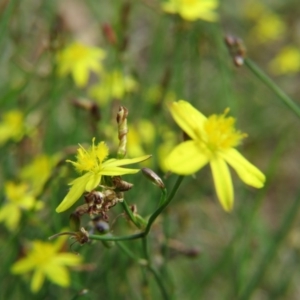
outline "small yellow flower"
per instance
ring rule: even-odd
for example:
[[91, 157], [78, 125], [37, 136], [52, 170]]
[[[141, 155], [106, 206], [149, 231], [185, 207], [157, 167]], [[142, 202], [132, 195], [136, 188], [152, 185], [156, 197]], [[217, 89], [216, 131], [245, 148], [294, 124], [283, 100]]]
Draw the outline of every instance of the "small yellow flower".
[[269, 66], [270, 70], [275, 74], [281, 74], [296, 73], [300, 71], [300, 50], [298, 47], [292, 46], [287, 46], [282, 49], [281, 50], [278, 54], [271, 62]]
[[98, 84], [92, 86], [89, 90], [89, 96], [97, 100], [99, 104], [103, 105], [107, 104], [110, 100], [115, 99], [119, 99], [119, 100], [123, 99], [126, 94], [132, 92], [136, 91], [138, 85], [136, 81], [130, 76], [126, 76], [119, 71], [115, 70], [109, 73], [103, 73]]
[[191, 139], [182, 143], [175, 147], [166, 160], [166, 165], [170, 171], [182, 175], [188, 175], [196, 172], [209, 163], [211, 168], [217, 194], [223, 209], [229, 212], [232, 208], [234, 195], [232, 181], [227, 163], [235, 170], [243, 182], [256, 188], [262, 188], [265, 181], [265, 175], [241, 155], [238, 151], [234, 149], [246, 135], [238, 131], [234, 127], [235, 119], [231, 117], [225, 117], [229, 110], [225, 110], [224, 114], [220, 115], [213, 115], [207, 118], [186, 101], [181, 100], [170, 105], [170, 111], [175, 121], [181, 128]]
[[245, 16], [251, 20], [255, 24], [250, 33], [250, 41], [258, 43], [264, 43], [276, 40], [284, 36], [286, 30], [286, 26], [284, 22], [281, 17], [272, 11], [269, 7], [264, 5], [261, 1], [251, 1], [244, 6], [245, 10]]
[[188, 21], [194, 21], [198, 19], [201, 19], [206, 21], [213, 22], [218, 20], [218, 14], [214, 10], [218, 7], [219, 3], [218, 0], [170, 0], [162, 4], [162, 9], [166, 12], [172, 14], [178, 14], [184, 19]]
[[67, 74], [71, 74], [75, 82], [78, 87], [83, 87], [87, 85], [90, 71], [94, 71], [96, 73], [100, 73], [102, 70], [102, 66], [101, 62], [105, 57], [105, 51], [100, 48], [87, 46], [78, 42], [74, 42], [64, 49], [58, 53], [56, 58], [58, 70], [58, 74], [61, 76], [66, 76]]
[[2, 117], [3, 121], [0, 124], [0, 145], [4, 144], [5, 143], [9, 140], [11, 139], [15, 141], [19, 141], [24, 135], [26, 131], [26, 127], [24, 121], [24, 116], [22, 112], [17, 110], [13, 110], [6, 112]]
[[40, 209], [42, 206], [42, 202], [36, 200], [31, 191], [28, 190], [28, 185], [25, 183], [16, 184], [12, 182], [7, 182], [5, 185], [5, 193], [7, 201], [0, 209], [0, 222], [4, 222], [6, 226], [9, 230], [13, 230], [17, 228], [21, 217], [22, 210]]
[[95, 143], [95, 137], [92, 141], [92, 147], [86, 151], [80, 144], [80, 148], [77, 151], [77, 161], [67, 161], [73, 164], [76, 170], [80, 172], [86, 172], [85, 174], [74, 180], [69, 184], [72, 186], [69, 192], [58, 207], [56, 208], [56, 212], [63, 212], [73, 205], [85, 191], [89, 192], [96, 188], [100, 184], [102, 176], [115, 176], [138, 173], [139, 169], [130, 169], [120, 167], [122, 166], [140, 162], [141, 162], [151, 157], [151, 155], [146, 155], [141, 157], [130, 159], [106, 159], [109, 153], [109, 150], [107, 146], [104, 142], [100, 142], [96, 147]]
[[65, 238], [60, 238], [54, 243], [44, 242], [37, 240], [33, 242], [31, 251], [23, 258], [18, 261], [12, 266], [11, 271], [14, 274], [24, 274], [33, 271], [33, 274], [31, 282], [31, 290], [35, 293], [39, 291], [44, 283], [45, 277], [54, 283], [63, 287], [66, 287], [70, 285], [70, 281], [69, 272], [66, 266], [78, 266], [82, 260], [80, 256], [70, 253], [65, 253], [59, 252], [63, 245]]

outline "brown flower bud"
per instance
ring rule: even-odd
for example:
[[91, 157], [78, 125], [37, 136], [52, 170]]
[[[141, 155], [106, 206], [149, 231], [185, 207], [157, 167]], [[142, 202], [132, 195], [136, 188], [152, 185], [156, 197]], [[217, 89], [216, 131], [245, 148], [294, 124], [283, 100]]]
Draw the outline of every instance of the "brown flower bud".
[[155, 172], [148, 168], [141, 168], [142, 172], [145, 176], [147, 178], [154, 184], [160, 188], [163, 189], [165, 189], [165, 186], [162, 180]]

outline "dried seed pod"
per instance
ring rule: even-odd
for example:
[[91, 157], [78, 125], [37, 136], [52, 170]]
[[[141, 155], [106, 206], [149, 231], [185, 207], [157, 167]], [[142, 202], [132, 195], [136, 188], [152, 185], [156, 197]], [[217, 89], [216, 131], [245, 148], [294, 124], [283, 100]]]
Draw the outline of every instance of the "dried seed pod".
[[114, 176], [113, 178], [112, 176], [112, 181], [113, 185], [115, 188], [115, 190], [122, 192], [130, 190], [133, 186], [134, 185], [130, 183], [122, 180], [120, 176]]

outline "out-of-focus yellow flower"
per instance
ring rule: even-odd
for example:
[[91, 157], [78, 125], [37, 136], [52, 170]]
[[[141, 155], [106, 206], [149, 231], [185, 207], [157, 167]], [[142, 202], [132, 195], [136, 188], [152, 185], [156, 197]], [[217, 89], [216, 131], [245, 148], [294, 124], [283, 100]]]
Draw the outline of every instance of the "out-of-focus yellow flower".
[[59, 252], [63, 245], [66, 238], [60, 237], [55, 243], [45, 242], [37, 240], [32, 242], [32, 248], [30, 252], [28, 252], [26, 256], [18, 261], [12, 266], [11, 271], [14, 274], [24, 274], [33, 271], [31, 282], [31, 290], [35, 293], [40, 290], [46, 278], [52, 282], [63, 287], [68, 287], [70, 284], [70, 278], [67, 266], [79, 266], [82, 260], [81, 257], [75, 254]]
[[273, 14], [269, 13], [264, 15], [260, 18], [255, 26], [251, 31], [250, 33], [251, 39], [257, 40], [259, 42], [266, 42], [278, 39], [279, 38], [284, 34], [286, 28], [284, 22], [275, 14]]
[[22, 169], [20, 173], [20, 178], [25, 181], [29, 183], [33, 194], [38, 195], [46, 182], [50, 176], [54, 166], [58, 161], [59, 159], [59, 155], [51, 157], [44, 154], [40, 154], [42, 155], [37, 156], [31, 163], [24, 167]]
[[162, 9], [166, 12], [172, 14], [178, 14], [184, 19], [188, 21], [194, 21], [200, 19], [211, 22], [214, 22], [218, 20], [218, 13], [214, 10], [216, 10], [219, 4], [219, 0], [170, 0], [162, 4]]
[[119, 70], [115, 70], [109, 73], [103, 73], [98, 84], [94, 85], [88, 90], [89, 96], [97, 100], [99, 104], [104, 105], [108, 103], [112, 99], [119, 99], [119, 100], [123, 99], [126, 94], [136, 91], [138, 86], [137, 82], [131, 77], [123, 74]]
[[271, 71], [275, 74], [281, 74], [296, 73], [300, 71], [300, 51], [298, 47], [292, 46], [287, 46], [282, 49], [281, 50], [274, 59], [270, 62], [269, 67]]
[[147, 120], [143, 119], [138, 122], [134, 126], [132, 125], [127, 128], [129, 128], [127, 136], [127, 154], [132, 157], [145, 155], [145, 149], [147, 149], [153, 142], [155, 138], [155, 128], [153, 123]]
[[28, 190], [28, 185], [25, 183], [16, 184], [13, 182], [7, 182], [5, 185], [5, 193], [7, 201], [0, 209], [0, 222], [4, 222], [4, 223], [9, 230], [13, 230], [17, 228], [21, 217], [22, 210], [38, 209], [42, 208], [42, 202], [36, 200], [31, 191]]
[[255, 22], [254, 26], [250, 32], [250, 37], [251, 41], [260, 43], [264, 43], [275, 40], [281, 38], [284, 34], [286, 30], [286, 26], [279, 16], [273, 12], [266, 6], [264, 6], [261, 2], [251, 1], [245, 7], [245, 13], [246, 17], [247, 17]]
[[56, 212], [63, 212], [73, 205], [85, 191], [90, 192], [100, 184], [102, 176], [115, 176], [138, 173], [139, 169], [132, 169], [122, 168], [121, 166], [127, 165], [144, 161], [151, 157], [151, 155], [146, 155], [141, 157], [130, 159], [107, 159], [109, 152], [107, 145], [103, 142], [100, 142], [96, 147], [95, 143], [95, 137], [92, 141], [92, 147], [87, 150], [80, 145], [80, 147], [77, 151], [77, 162], [67, 160], [72, 164], [78, 172], [85, 172], [85, 174], [74, 180], [69, 184], [72, 186], [69, 192], [60, 204], [56, 209]]
[[61, 76], [65, 76], [71, 74], [75, 82], [78, 87], [83, 87], [87, 85], [89, 77], [90, 71], [94, 71], [94, 72], [99, 74], [102, 70], [102, 61], [105, 57], [105, 51], [97, 47], [93, 47], [82, 44], [78, 42], [74, 42], [58, 53], [56, 59], [57, 63], [58, 73]]
[[262, 188], [265, 181], [265, 175], [241, 155], [235, 148], [246, 135], [238, 131], [234, 127], [235, 119], [231, 117], [226, 116], [229, 110], [227, 110], [221, 115], [212, 115], [207, 118], [200, 112], [187, 102], [182, 100], [182, 101], [172, 103], [169, 108], [173, 118], [181, 128], [191, 139], [176, 146], [166, 159], [166, 165], [168, 170], [181, 175], [189, 175], [196, 172], [209, 163], [211, 168], [218, 197], [224, 210], [228, 211], [232, 210], [234, 195], [232, 181], [227, 163], [233, 168], [244, 183], [256, 188]]
[[22, 112], [17, 110], [13, 110], [6, 112], [2, 117], [2, 122], [0, 122], [0, 145], [4, 144], [5, 143], [9, 140], [11, 139], [15, 141], [19, 141], [24, 135], [26, 131], [26, 128], [24, 120], [24, 116]]

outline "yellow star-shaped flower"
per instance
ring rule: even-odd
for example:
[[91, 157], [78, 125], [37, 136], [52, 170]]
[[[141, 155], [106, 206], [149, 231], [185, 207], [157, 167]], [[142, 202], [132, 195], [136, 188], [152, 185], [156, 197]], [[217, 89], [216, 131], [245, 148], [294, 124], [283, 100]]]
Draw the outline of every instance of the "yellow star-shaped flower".
[[45, 277], [54, 283], [61, 286], [66, 287], [70, 285], [69, 271], [66, 266], [78, 266], [81, 262], [81, 257], [75, 254], [69, 253], [63, 253], [59, 251], [63, 247], [64, 238], [59, 238], [56, 243], [44, 242], [37, 240], [32, 243], [32, 248], [26, 257], [22, 258], [12, 266], [11, 271], [14, 274], [21, 274], [33, 271], [33, 274], [31, 282], [31, 290], [34, 292], [38, 292], [44, 283]]
[[213, 22], [218, 20], [218, 14], [214, 10], [219, 6], [218, 0], [170, 0], [162, 4], [162, 9], [166, 12], [172, 14], [178, 14], [184, 19], [188, 21], [194, 21], [198, 19], [202, 19], [206, 21]]
[[246, 135], [238, 131], [234, 127], [235, 119], [231, 117], [227, 117], [228, 109], [221, 115], [213, 115], [207, 118], [186, 101], [181, 100], [177, 102], [173, 102], [169, 108], [174, 119], [181, 128], [191, 139], [184, 142], [175, 147], [166, 159], [166, 165], [168, 170], [181, 175], [189, 175], [196, 172], [209, 163], [211, 168], [217, 194], [221, 204], [224, 210], [228, 211], [232, 210], [234, 197], [232, 181], [227, 163], [233, 168], [244, 183], [256, 188], [262, 188], [264, 184], [265, 178], [264, 174], [241, 155], [235, 148]]
[[57, 63], [58, 73], [61, 76], [65, 76], [71, 74], [75, 82], [78, 87], [83, 87], [87, 85], [90, 71], [98, 73], [102, 71], [102, 66], [101, 62], [105, 57], [105, 51], [100, 48], [95, 47], [91, 47], [78, 42], [74, 42], [58, 53], [56, 59]]
[[58, 207], [56, 208], [56, 212], [63, 212], [73, 205], [85, 191], [89, 192], [96, 188], [100, 184], [102, 176], [115, 176], [138, 173], [139, 169], [130, 169], [120, 167], [122, 166], [140, 162], [141, 162], [151, 157], [151, 155], [147, 155], [131, 159], [106, 159], [109, 153], [109, 150], [107, 146], [104, 142], [100, 142], [97, 146], [94, 143], [95, 139], [93, 139], [91, 148], [87, 150], [80, 145], [80, 147], [77, 151], [77, 162], [67, 161], [73, 164], [77, 171], [86, 173], [73, 181], [69, 184], [72, 186], [69, 192]]

